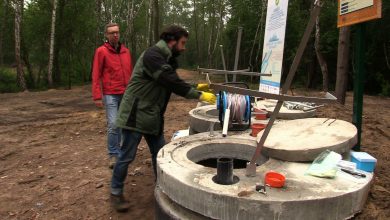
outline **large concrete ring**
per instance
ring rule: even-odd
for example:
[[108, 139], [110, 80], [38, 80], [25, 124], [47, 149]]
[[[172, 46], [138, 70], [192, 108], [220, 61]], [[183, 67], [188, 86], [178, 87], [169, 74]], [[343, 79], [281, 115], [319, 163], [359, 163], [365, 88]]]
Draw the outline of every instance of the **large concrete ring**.
[[[296, 110], [292, 110], [285, 108], [287, 107], [282, 106], [277, 116], [278, 119], [291, 120], [295, 119], [308, 118], [315, 117], [316, 113], [316, 109], [308, 110], [310, 111]], [[273, 113], [275, 107], [277, 102], [277, 100], [262, 100], [257, 102], [257, 107], [261, 109], [265, 109], [269, 114]]]
[[155, 219], [158, 220], [208, 220], [211, 218], [207, 218], [197, 213], [185, 208], [181, 206], [169, 199], [169, 197], [163, 193], [159, 186], [157, 186], [156, 185], [154, 194], [155, 196]]
[[[165, 195], [176, 204], [208, 218], [233, 220], [250, 219], [343, 219], [348, 218], [361, 211], [366, 200], [373, 177], [371, 173], [366, 173], [367, 178], [359, 179], [339, 171], [335, 179], [326, 179], [305, 175], [306, 171], [310, 164], [303, 163], [287, 162], [271, 159], [267, 160], [263, 157], [257, 162], [261, 165], [256, 168], [256, 177], [245, 177], [245, 169], [235, 169], [234, 173], [241, 181], [232, 185], [220, 185], [213, 182], [212, 178], [216, 173], [216, 169], [207, 167], [197, 164], [199, 161], [211, 158], [227, 157], [245, 160], [250, 160], [256, 147], [256, 141], [247, 139], [243, 135], [224, 138], [213, 138], [203, 133], [182, 138], [168, 144], [158, 153], [157, 162], [157, 170], [158, 174], [157, 185]], [[267, 188], [267, 196], [254, 191], [255, 183], [263, 183], [264, 174], [272, 169], [285, 175], [286, 183], [284, 188]], [[239, 197], [238, 194], [247, 196]]]
[[205, 105], [191, 110], [189, 113], [190, 117], [190, 126], [189, 133], [190, 135], [205, 132], [210, 130], [210, 124], [214, 124], [214, 130], [222, 130], [222, 128], [219, 121], [218, 114], [219, 116], [218, 110], [215, 105]]
[[[349, 152], [352, 147], [357, 143], [357, 130], [354, 125], [346, 121], [326, 118], [308, 118], [304, 119], [301, 119], [286, 121], [276, 124], [272, 127], [262, 150], [262, 153], [273, 158], [287, 161], [302, 162], [312, 161], [322, 152], [328, 149], [336, 152], [342, 154]], [[264, 130], [258, 133], [258, 140], [260, 138], [264, 131]]]

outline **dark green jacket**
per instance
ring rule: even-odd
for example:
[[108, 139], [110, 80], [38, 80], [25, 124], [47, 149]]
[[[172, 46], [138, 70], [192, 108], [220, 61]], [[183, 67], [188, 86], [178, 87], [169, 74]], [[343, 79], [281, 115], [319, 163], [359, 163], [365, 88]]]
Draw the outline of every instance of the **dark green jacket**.
[[176, 72], [177, 64], [176, 57], [173, 57], [171, 51], [164, 40], [160, 40], [156, 45], [149, 48], [141, 54], [135, 65], [130, 82], [127, 87], [123, 97], [121, 103], [116, 121], [116, 125], [121, 128], [125, 128], [131, 130], [146, 134], [158, 135], [163, 132], [164, 122], [164, 115], [170, 96], [172, 92], [186, 98], [198, 99], [201, 93], [179, 78]]

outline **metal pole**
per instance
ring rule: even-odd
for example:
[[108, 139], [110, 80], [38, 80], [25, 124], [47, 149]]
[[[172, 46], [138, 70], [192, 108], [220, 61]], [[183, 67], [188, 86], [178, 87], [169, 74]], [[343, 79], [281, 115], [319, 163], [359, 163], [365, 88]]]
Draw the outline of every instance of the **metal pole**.
[[[226, 65], [224, 55], [223, 49], [223, 45], [220, 45], [221, 57], [222, 58], [223, 70], [226, 70]], [[226, 73], [225, 76], [225, 82], [228, 82], [228, 78]]]
[[[317, 4], [315, 4], [310, 16], [310, 19], [295, 56], [293, 62], [291, 66], [285, 82], [282, 89], [282, 94], [287, 94], [287, 92], [290, 87], [303, 54], [314, 26], [317, 18], [320, 12], [320, 6]], [[263, 147], [267, 137], [276, 118], [276, 117], [280, 110], [283, 104], [283, 100], [278, 100], [273, 112], [265, 129], [261, 137], [259, 142], [258, 142], [256, 150], [251, 160], [247, 165], [246, 172], [246, 176], [255, 176], [256, 172], [256, 162], [260, 155], [262, 147]]]
[[352, 149], [360, 151], [361, 143], [362, 122], [363, 104], [364, 83], [365, 73], [365, 64], [364, 66], [365, 58], [365, 23], [360, 24], [356, 25], [355, 57], [355, 67], [356, 71], [354, 77], [354, 87], [353, 110], [353, 116], [352, 120], [357, 129], [358, 140], [356, 146]]
[[[242, 31], [243, 27], [238, 27], [238, 37], [237, 41], [235, 57], [234, 70], [237, 70], [238, 66], [239, 55], [240, 51], [241, 39], [242, 35]], [[236, 75], [233, 75], [233, 82], [236, 82]]]

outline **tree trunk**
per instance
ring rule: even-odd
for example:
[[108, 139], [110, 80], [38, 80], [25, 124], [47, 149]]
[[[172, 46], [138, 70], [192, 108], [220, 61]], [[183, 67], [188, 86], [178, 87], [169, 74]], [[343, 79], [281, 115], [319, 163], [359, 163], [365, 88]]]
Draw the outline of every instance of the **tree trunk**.
[[7, 8], [8, 4], [8, 0], [4, 0], [3, 5], [3, 16], [1, 20], [0, 39], [0, 65], [1, 67], [4, 63], [3, 45], [5, 29], [6, 19], [8, 16], [8, 12]]
[[134, 21], [133, 23], [134, 15], [134, 0], [132, 0], [127, 2], [127, 17], [126, 22], [127, 26], [126, 33], [126, 38], [127, 38], [129, 42], [127, 45], [129, 49], [133, 52], [133, 47], [134, 43], [132, 42], [133, 38], [132, 37], [133, 33], [133, 29]]
[[305, 88], [309, 89], [310, 88], [312, 87], [313, 83], [313, 79], [315, 74], [316, 68], [316, 55], [313, 42], [314, 38], [310, 38], [310, 40], [308, 43], [308, 45], [304, 53], [307, 54], [308, 59], [309, 57], [309, 62], [307, 65], [307, 80], [305, 83]]
[[[54, 83], [61, 83], [62, 81], [62, 74], [59, 62], [59, 56], [63, 46], [61, 42], [63, 39], [59, 33], [61, 33], [59, 30], [56, 31], [58, 34], [55, 35], [55, 39], [56, 45], [54, 48], [54, 52], [53, 67], [54, 71], [53, 72], [53, 79]], [[57, 6], [56, 19], [57, 27], [62, 27], [62, 23], [64, 16], [64, 11], [66, 4], [70, 2], [66, 0], [56, 0], [58, 1]], [[68, 47], [72, 46], [73, 45], [69, 45]]]
[[97, 23], [95, 35], [95, 48], [99, 47], [100, 43], [101, 45], [100, 27], [101, 23], [102, 10], [102, 0], [96, 0], [95, 10], [96, 16], [96, 21]]
[[199, 63], [200, 59], [200, 51], [198, 35], [198, 30], [197, 17], [198, 17], [197, 13], [197, 9], [196, 0], [193, 0], [193, 5], [194, 9], [193, 13], [194, 23], [195, 40], [196, 46], [197, 58], [196, 63]]
[[[320, 51], [320, 34], [319, 17], [317, 17], [316, 22], [315, 42], [315, 50], [317, 57], [318, 62], [320, 66], [323, 78], [323, 90], [324, 92], [328, 92], [328, 84], [329, 86], [328, 79], [328, 69], [326, 61], [324, 57]], [[320, 4], [320, 0], [318, 0], [319, 5]]]
[[25, 80], [24, 75], [23, 67], [22, 66], [20, 50], [21, 44], [21, 19], [24, 2], [23, 0], [16, 0], [14, 1], [15, 15], [15, 58], [17, 70], [17, 83], [19, 87], [20, 87], [22, 91], [26, 91], [27, 89]]
[[339, 33], [338, 51], [337, 62], [337, 71], [336, 86], [335, 90], [336, 96], [341, 104], [345, 104], [346, 93], [348, 84], [349, 61], [350, 43], [350, 27], [346, 26], [348, 27], [344, 27], [340, 28]]
[[267, 0], [262, 0], [262, 6], [260, 22], [260, 37], [258, 46], [255, 61], [255, 66], [260, 69], [261, 61], [260, 55], [263, 44], [263, 38], [264, 36], [263, 29], [265, 25], [267, 4]]
[[138, 8], [136, 8], [134, 0], [130, 0], [132, 1], [128, 3], [128, 20], [127, 33], [129, 40], [129, 45], [128, 45], [131, 50], [131, 52], [134, 56], [136, 53], [137, 43], [136, 39], [137, 39], [135, 34], [134, 27], [134, 21], [138, 13], [141, 6], [143, 5], [144, 1], [145, 0], [143, 0], [138, 4]]
[[159, 37], [159, 4], [158, 0], [153, 0], [152, 16], [153, 22], [152, 20], [153, 26], [153, 43], [151, 44], [155, 44], [158, 41]]
[[[253, 57], [254, 50], [256, 43], [260, 44], [260, 42], [257, 42], [257, 40], [259, 32], [262, 22], [262, 13], [261, 16], [259, 18], [258, 24], [256, 30], [252, 45], [250, 52], [249, 59], [249, 64], [251, 68], [251, 71], [253, 71], [252, 57]], [[262, 5], [260, 10], [263, 10], [264, 5], [264, 1], [263, 0], [263, 5]], [[252, 77], [251, 78], [252, 80]]]
[[[202, 4], [202, 19], [201, 23], [203, 24], [202, 38], [201, 43], [202, 41], [202, 46], [201, 44], [202, 52], [201, 50], [202, 57], [205, 57], [206, 53], [205, 49], [206, 47], [206, 45], [205, 45], [207, 41], [206, 40], [206, 32], [207, 34], [206, 27], [206, 20], [205, 22], [206, 14], [206, 8], [204, 4]], [[203, 59], [202, 61], [203, 65], [207, 65], [207, 61], [206, 61]]]
[[21, 49], [23, 53], [22, 54], [22, 59], [27, 68], [28, 75], [29, 81], [30, 79], [31, 85], [30, 85], [33, 89], [36, 85], [36, 80], [34, 76], [33, 69], [31, 63], [29, 61], [29, 53], [25, 45], [25, 42], [22, 35], [21, 40]]
[[216, 49], [220, 36], [223, 20], [223, 15], [224, 7], [223, 3], [224, 1], [222, 0], [218, 3], [220, 4], [219, 7], [220, 7], [219, 10], [219, 17], [217, 25], [217, 33], [215, 39], [213, 48], [211, 52], [212, 57], [214, 56]]
[[384, 42], [384, 46], [383, 49], [384, 47], [384, 52], [386, 64], [387, 67], [390, 71], [390, 64], [388, 54], [387, 50], [388, 52], [387, 44], [388, 43]]
[[15, 59], [17, 71], [17, 83], [18, 85], [22, 90], [23, 91], [27, 90], [24, 76], [24, 72], [22, 63], [21, 54], [21, 22], [22, 12], [24, 1], [22, 0], [16, 0], [14, 1], [15, 15]]
[[147, 43], [147, 47], [151, 46], [153, 41], [153, 35], [152, 24], [152, 20], [153, 0], [149, 0], [148, 16], [147, 17], [148, 21], [147, 22], [148, 26], [147, 33], [148, 38]]
[[49, 88], [52, 88], [53, 86], [53, 62], [54, 54], [55, 36], [55, 30], [56, 18], [57, 0], [53, 0], [53, 5], [52, 14], [51, 25], [50, 44], [49, 54], [48, 73], [48, 84]]
[[208, 44], [208, 50], [207, 55], [208, 65], [207, 63], [208, 68], [211, 68], [212, 58], [212, 43], [215, 31], [215, 6], [216, 5], [212, 4], [212, 10], [209, 14], [209, 19], [211, 20], [211, 24], [209, 25], [211, 30], [210, 29]]

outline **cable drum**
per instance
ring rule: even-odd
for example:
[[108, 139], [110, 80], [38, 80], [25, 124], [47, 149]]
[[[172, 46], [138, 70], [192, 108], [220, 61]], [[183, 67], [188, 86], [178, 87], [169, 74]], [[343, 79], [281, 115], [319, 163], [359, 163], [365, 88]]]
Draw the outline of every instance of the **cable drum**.
[[235, 124], [242, 125], [248, 123], [248, 128], [250, 125], [251, 111], [250, 98], [251, 97], [242, 95], [236, 94], [234, 94], [222, 91], [221, 91], [218, 96], [217, 101], [217, 107], [219, 111], [219, 119], [222, 125], [225, 115], [226, 109], [230, 110], [230, 124], [234, 125]]

